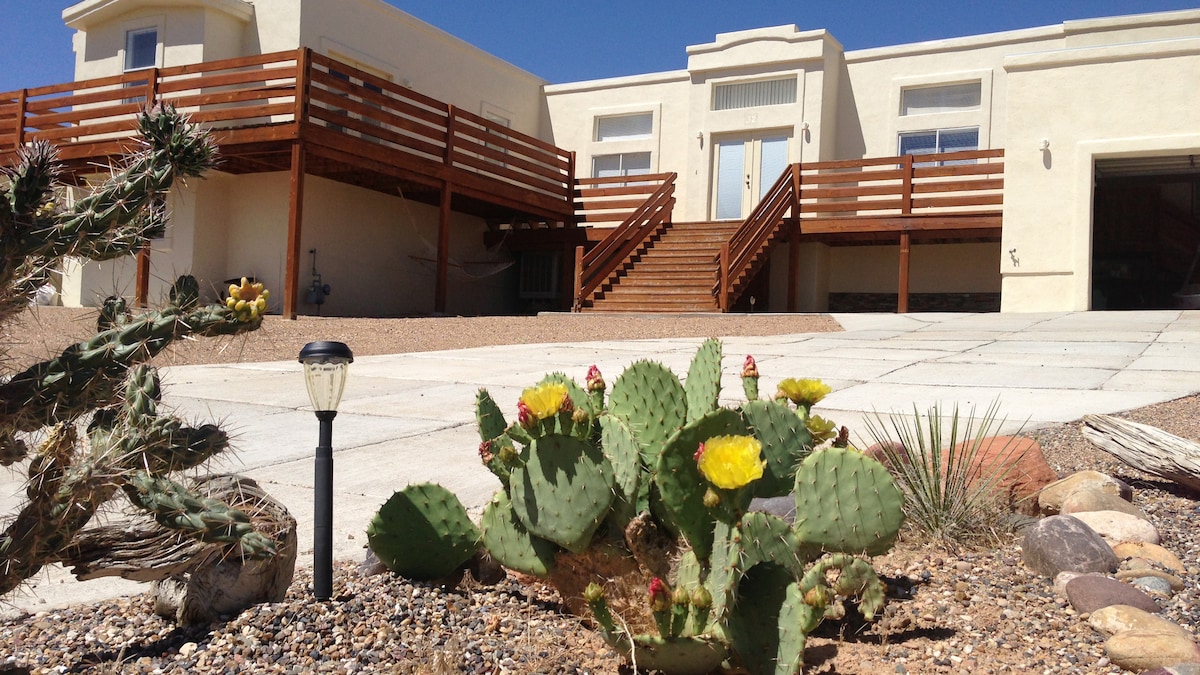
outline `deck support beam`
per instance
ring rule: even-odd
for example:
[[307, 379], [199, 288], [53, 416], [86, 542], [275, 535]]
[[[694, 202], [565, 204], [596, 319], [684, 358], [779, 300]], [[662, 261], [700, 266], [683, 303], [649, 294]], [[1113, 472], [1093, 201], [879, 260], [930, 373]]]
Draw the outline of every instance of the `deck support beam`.
[[798, 276], [800, 272], [800, 223], [798, 217], [789, 222], [788, 255], [787, 312], [794, 313], [798, 311]]
[[299, 263], [301, 252], [301, 240], [305, 174], [306, 166], [306, 149], [303, 139], [298, 139], [293, 144], [291, 150], [288, 231], [288, 235], [283, 313], [285, 319], [293, 320], [297, 319], [297, 311], [299, 284]]
[[142, 308], [148, 307], [148, 291], [150, 271], [150, 264], [151, 246], [149, 241], [146, 241], [139, 250], [137, 254], [135, 305]]
[[440, 199], [438, 230], [434, 310], [435, 314], [445, 314], [447, 306], [447, 298], [451, 209], [453, 185], [447, 180], [443, 186]]
[[909, 312], [909, 301], [910, 258], [911, 248], [910, 234], [907, 230], [900, 233], [899, 254], [898, 306], [897, 313], [902, 314]]

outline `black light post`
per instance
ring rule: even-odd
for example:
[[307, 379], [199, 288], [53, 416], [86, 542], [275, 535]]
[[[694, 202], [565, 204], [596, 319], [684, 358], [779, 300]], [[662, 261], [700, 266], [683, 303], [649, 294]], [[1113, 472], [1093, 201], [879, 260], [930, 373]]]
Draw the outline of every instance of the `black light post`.
[[314, 496], [314, 557], [313, 580], [314, 596], [320, 600], [327, 600], [332, 596], [333, 499], [332, 422], [342, 395], [349, 363], [353, 362], [353, 355], [348, 346], [340, 342], [319, 341], [306, 344], [300, 351], [299, 360], [304, 366], [305, 382], [312, 406], [320, 424], [318, 444], [316, 448]]

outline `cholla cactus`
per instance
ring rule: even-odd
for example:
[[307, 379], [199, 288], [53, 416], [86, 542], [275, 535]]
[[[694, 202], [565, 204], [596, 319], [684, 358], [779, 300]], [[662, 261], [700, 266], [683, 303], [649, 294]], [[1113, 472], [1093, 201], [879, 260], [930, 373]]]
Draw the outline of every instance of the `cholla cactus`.
[[[714, 339], [702, 343], [683, 381], [663, 365], [649, 361], [634, 362], [608, 387], [596, 367], [589, 370], [583, 387], [558, 372], [521, 393], [515, 422], [507, 424], [496, 402], [481, 389], [476, 399], [481, 461], [498, 477], [503, 488], [485, 508], [478, 529], [454, 525], [465, 511], [456, 499], [425, 497], [428, 486], [412, 486], [394, 496], [375, 517], [368, 532], [371, 545], [388, 567], [405, 574], [426, 559], [443, 560], [445, 567], [423, 571], [427, 578], [444, 578], [464, 563], [475, 540], [505, 567], [550, 580], [573, 610], [589, 609], [610, 644], [642, 668], [676, 675], [709, 673], [730, 659], [756, 675], [799, 671], [806, 637], [825, 618], [841, 614], [840, 598], [858, 597], [861, 612], [870, 617], [882, 607], [884, 586], [861, 555], [877, 555], [891, 547], [902, 523], [902, 497], [884, 466], [864, 455], [839, 447], [816, 448], [810, 409], [830, 388], [815, 380], [783, 380], [777, 398], [759, 399], [757, 365], [748, 357], [741, 375], [748, 400], [738, 407], [720, 407], [722, 346]], [[749, 509], [752, 498], [790, 495], [796, 500], [795, 523]]]
[[[102, 504], [121, 494], [164, 526], [204, 541], [226, 545], [236, 555], [259, 557], [272, 555], [276, 542], [256, 531], [247, 514], [188, 491], [168, 476], [200, 464], [228, 446], [226, 434], [214, 425], [187, 426], [176, 418], [158, 415], [159, 382], [155, 369], [145, 364], [174, 340], [189, 336], [232, 335], [256, 329], [262, 323], [261, 308], [251, 297], [252, 311], [219, 305], [199, 306], [197, 283], [183, 276], [171, 290], [170, 305], [132, 317], [120, 298], [107, 300], [94, 337], [66, 348], [60, 355], [10, 376], [0, 386], [0, 466], [28, 465], [27, 503], [0, 529], [0, 597], [10, 592], [48, 563], [70, 563], [72, 543]], [[0, 325], [10, 322], [68, 256], [102, 261], [132, 254], [165, 226], [164, 196], [176, 180], [199, 175], [214, 165], [215, 147], [210, 137], [171, 109], [152, 109], [139, 117], [143, 147], [103, 184], [66, 210], [55, 201], [60, 170], [55, 149], [38, 141], [22, 149], [17, 165], [6, 171], [8, 183], [0, 188]], [[31, 453], [28, 442], [42, 438]], [[248, 289], [265, 297], [261, 287]]]

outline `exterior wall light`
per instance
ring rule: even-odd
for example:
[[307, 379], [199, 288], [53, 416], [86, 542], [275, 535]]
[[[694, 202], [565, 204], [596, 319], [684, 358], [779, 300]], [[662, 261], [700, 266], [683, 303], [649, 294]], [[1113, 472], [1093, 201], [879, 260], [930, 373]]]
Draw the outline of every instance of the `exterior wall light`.
[[1039, 150], [1043, 152], [1049, 151], [1050, 146], [1050, 141], [1047, 139], [1042, 139], [1040, 143]]
[[333, 497], [332, 423], [343, 393], [349, 363], [353, 363], [353, 354], [349, 347], [342, 342], [318, 341], [306, 344], [300, 351], [299, 360], [303, 365], [305, 381], [310, 400], [320, 424], [318, 444], [316, 448], [314, 494], [314, 551], [313, 594], [319, 600], [327, 600], [332, 596]]

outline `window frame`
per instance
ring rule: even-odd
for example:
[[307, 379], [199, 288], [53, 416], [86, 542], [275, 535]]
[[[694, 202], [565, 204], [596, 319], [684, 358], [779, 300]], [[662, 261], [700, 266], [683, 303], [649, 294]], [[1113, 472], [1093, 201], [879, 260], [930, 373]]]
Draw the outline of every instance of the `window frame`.
[[[716, 112], [751, 109], [795, 104], [799, 101], [800, 89], [799, 78], [795, 73], [782, 77], [775, 77], [762, 79], [740, 80], [713, 83], [710, 94], [710, 112]], [[736, 87], [750, 87], [769, 84], [771, 83], [790, 83], [790, 100], [784, 100], [746, 105], [734, 105], [718, 107], [719, 92], [724, 89], [728, 89]]]
[[[653, 110], [646, 110], [626, 113], [599, 115], [594, 116], [592, 141], [598, 143], [617, 143], [631, 141], [643, 141], [655, 139], [655, 115]], [[649, 128], [647, 132], [634, 134], [617, 136], [601, 136], [601, 126], [605, 120], [614, 120], [624, 118], [643, 118], [647, 120]]]
[[[966, 149], [954, 150], [942, 150], [942, 135], [956, 132], [959, 133], [971, 131], [975, 132], [975, 146], [972, 150], [978, 150], [981, 146], [981, 135], [979, 126], [963, 126], [906, 131], [902, 131], [897, 134], [897, 156], [911, 155], [915, 158], [930, 154], [935, 154], [945, 152], [966, 151]], [[931, 152], [925, 153], [903, 152], [903, 145], [905, 137], [914, 137], [933, 133], [934, 148]], [[973, 159], [965, 159], [934, 162], [913, 162], [914, 167], [947, 166], [978, 163]]]
[[[137, 28], [130, 28], [125, 30], [125, 44], [121, 54], [122, 64], [122, 72], [127, 73], [161, 66], [162, 52], [161, 26], [156, 23], [152, 25], [143, 25]], [[132, 65], [131, 61], [135, 54], [134, 43], [137, 38], [148, 34], [154, 34], [154, 55], [151, 63], [143, 65]]]

